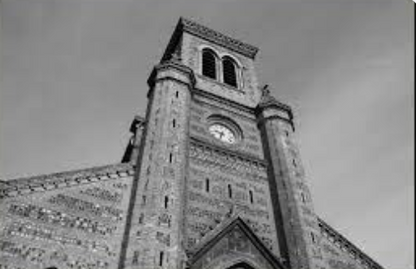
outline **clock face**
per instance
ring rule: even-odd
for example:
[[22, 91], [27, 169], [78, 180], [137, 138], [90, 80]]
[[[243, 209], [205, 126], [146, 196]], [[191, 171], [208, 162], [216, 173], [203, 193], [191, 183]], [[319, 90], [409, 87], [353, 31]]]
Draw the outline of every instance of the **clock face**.
[[223, 142], [230, 144], [232, 144], [236, 142], [236, 138], [233, 132], [228, 128], [223, 125], [219, 124], [214, 124], [209, 127], [209, 131], [214, 137]]

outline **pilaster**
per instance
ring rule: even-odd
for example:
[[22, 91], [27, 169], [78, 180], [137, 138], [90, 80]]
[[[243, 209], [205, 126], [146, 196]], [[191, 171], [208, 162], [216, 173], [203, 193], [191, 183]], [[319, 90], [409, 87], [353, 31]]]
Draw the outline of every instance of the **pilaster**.
[[290, 107], [275, 100], [266, 89], [262, 100], [257, 108], [257, 115], [265, 152], [265, 156], [269, 164], [269, 169], [268, 174], [271, 193], [273, 201], [279, 240], [281, 247], [281, 256], [288, 260], [290, 268], [297, 269], [323, 269], [327, 267], [322, 255], [320, 240], [320, 231], [318, 225], [317, 218], [314, 212], [313, 205], [309, 188], [306, 183], [304, 170], [300, 158], [299, 151], [294, 138], [294, 133], [293, 116]]
[[128, 231], [125, 236], [124, 250], [121, 257], [119, 268], [138, 268], [142, 269], [167, 268], [181, 268], [183, 259], [182, 240], [182, 221], [183, 195], [187, 165], [188, 116], [190, 107], [191, 91], [194, 83], [192, 71], [178, 61], [173, 60], [159, 64], [154, 69], [148, 81], [149, 87], [148, 96], [149, 100], [146, 118], [146, 124], [141, 151], [137, 160], [137, 169], [130, 204], [130, 217], [126, 224]]

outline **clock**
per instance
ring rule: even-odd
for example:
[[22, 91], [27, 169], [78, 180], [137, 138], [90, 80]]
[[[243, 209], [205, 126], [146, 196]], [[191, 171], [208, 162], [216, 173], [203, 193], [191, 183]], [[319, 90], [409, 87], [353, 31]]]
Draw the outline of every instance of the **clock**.
[[212, 124], [209, 128], [209, 132], [217, 139], [223, 142], [230, 144], [234, 144], [236, 141], [236, 137], [233, 131], [231, 130], [227, 127], [221, 124], [215, 123], [216, 124]]

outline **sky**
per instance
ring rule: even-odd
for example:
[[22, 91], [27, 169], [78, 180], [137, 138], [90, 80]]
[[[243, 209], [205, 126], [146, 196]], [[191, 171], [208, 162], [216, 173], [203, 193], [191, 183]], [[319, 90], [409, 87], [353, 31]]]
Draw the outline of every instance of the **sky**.
[[223, 0], [165, 0], [115, 0], [111, 1], [75, 0], [46, 1], [38, 0], [4, 0], [0, 2], [1, 28], [0, 155], [0, 176], [3, 180], [119, 162], [129, 138], [129, 126], [135, 114], [144, 115], [146, 106], [147, 79], [153, 66], [159, 61], [180, 16], [186, 17], [260, 48], [256, 61], [257, 73], [262, 84], [267, 84], [276, 98], [292, 106], [295, 116], [297, 138], [317, 214], [386, 268], [414, 268], [414, 43], [414, 3], [409, 0]]

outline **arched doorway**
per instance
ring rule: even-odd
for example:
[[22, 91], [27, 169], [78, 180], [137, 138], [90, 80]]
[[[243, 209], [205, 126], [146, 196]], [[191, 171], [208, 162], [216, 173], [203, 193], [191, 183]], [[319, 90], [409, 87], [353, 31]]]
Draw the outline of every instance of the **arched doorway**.
[[256, 269], [244, 262], [238, 262], [240, 263], [235, 264], [230, 267], [226, 268], [229, 269]]

